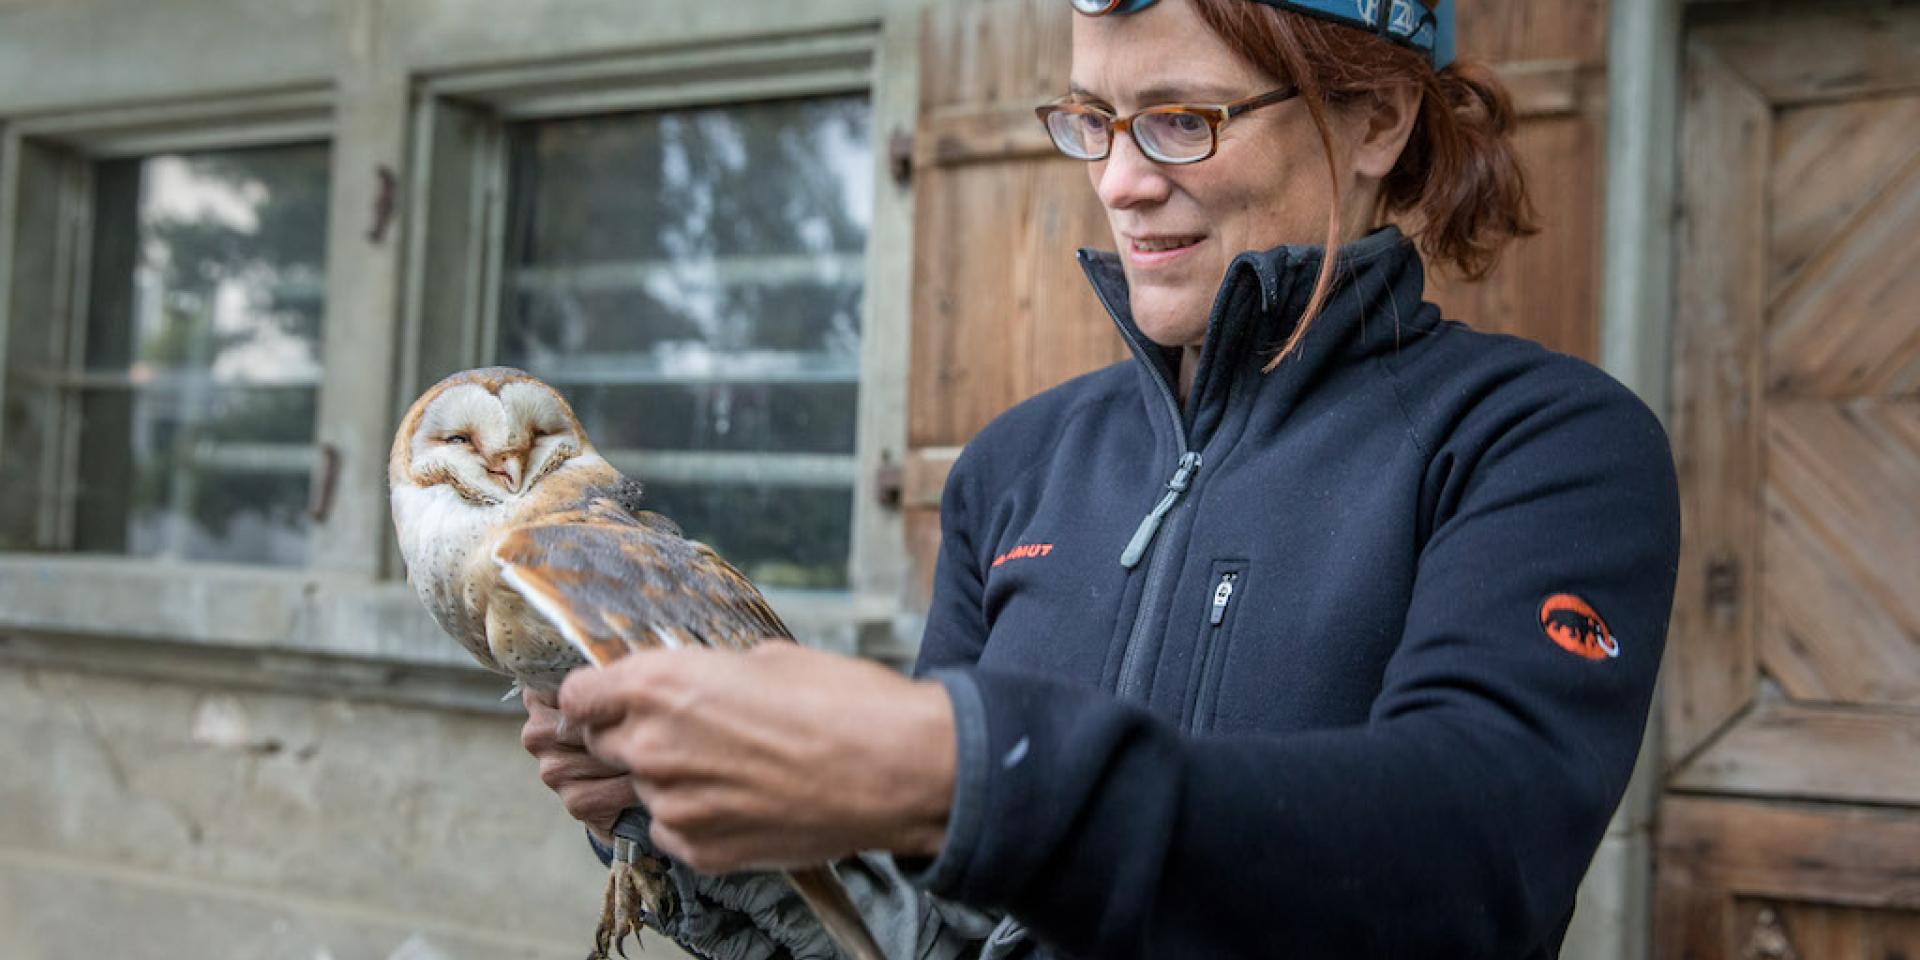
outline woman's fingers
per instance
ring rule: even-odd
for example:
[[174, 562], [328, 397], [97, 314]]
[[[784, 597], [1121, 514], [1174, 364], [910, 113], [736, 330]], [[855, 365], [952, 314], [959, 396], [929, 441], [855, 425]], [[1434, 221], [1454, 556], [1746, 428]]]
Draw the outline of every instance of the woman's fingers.
[[648, 685], [645, 674], [655, 654], [639, 653], [630, 655], [604, 668], [583, 668], [574, 670], [568, 675], [558, 693], [556, 704], [570, 725], [576, 728], [596, 728], [619, 723], [646, 692]]
[[613, 777], [572, 781], [555, 790], [561, 800], [563, 807], [570, 816], [594, 829], [605, 840], [622, 810], [637, 804], [637, 797], [630, 780], [622, 774]]
[[815, 863], [855, 850], [881, 847], [916, 853], [937, 852], [943, 839], [955, 765], [951, 707], [940, 684], [912, 681], [870, 663], [783, 643], [765, 645], [746, 654], [697, 650], [658, 651], [633, 655], [602, 670], [575, 671], [559, 692], [562, 711], [585, 735], [588, 750], [602, 761], [630, 772], [632, 786], [653, 815], [655, 837], [664, 849], [704, 870]]

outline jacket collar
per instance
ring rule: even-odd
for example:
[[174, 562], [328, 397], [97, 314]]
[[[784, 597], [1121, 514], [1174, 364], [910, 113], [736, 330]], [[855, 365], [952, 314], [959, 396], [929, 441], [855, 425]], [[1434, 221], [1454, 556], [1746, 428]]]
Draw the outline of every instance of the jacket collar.
[[[1424, 269], [1414, 244], [1390, 225], [1339, 249], [1331, 295], [1293, 354], [1268, 374], [1262, 370], [1286, 341], [1307, 305], [1325, 253], [1322, 246], [1290, 245], [1241, 253], [1230, 262], [1213, 304], [1192, 392], [1181, 417], [1193, 449], [1218, 421], [1234, 394], [1253, 383], [1264, 396], [1279, 386], [1285, 394], [1295, 394], [1331, 364], [1391, 351], [1400, 343], [1430, 331], [1439, 321], [1438, 309], [1424, 303]], [[1158, 346], [1143, 334], [1131, 316], [1123, 269], [1117, 253], [1084, 249], [1078, 252], [1083, 269], [1157, 391], [1173, 392], [1178, 352]]]

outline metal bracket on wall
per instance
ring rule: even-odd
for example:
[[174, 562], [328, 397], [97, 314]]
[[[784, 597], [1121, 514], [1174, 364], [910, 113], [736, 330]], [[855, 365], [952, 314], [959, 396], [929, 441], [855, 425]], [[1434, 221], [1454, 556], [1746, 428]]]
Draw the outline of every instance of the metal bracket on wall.
[[913, 167], [914, 138], [910, 133], [895, 131], [888, 140], [889, 173], [897, 186], [906, 187], [911, 183]]
[[316, 524], [323, 524], [330, 513], [337, 485], [341, 455], [337, 446], [330, 442], [323, 442], [317, 445], [317, 454], [311, 486], [307, 513], [310, 520]]

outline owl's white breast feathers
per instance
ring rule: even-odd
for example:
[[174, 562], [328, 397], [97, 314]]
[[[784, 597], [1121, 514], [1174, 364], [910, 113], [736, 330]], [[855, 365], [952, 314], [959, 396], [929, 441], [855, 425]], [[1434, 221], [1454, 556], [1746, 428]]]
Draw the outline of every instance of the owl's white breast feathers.
[[487, 644], [485, 602], [500, 572], [491, 557], [491, 543], [506, 529], [576, 505], [585, 486], [610, 474], [612, 468], [596, 453], [588, 452], [574, 458], [541, 481], [527, 496], [484, 506], [466, 500], [448, 484], [395, 486], [390, 494], [399, 545], [411, 584], [438, 624], [487, 667], [506, 672]]

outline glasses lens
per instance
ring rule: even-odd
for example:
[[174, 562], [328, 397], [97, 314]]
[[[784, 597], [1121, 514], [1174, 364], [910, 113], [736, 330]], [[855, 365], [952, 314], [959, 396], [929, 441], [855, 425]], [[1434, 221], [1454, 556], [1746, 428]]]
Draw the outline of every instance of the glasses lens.
[[1134, 119], [1131, 129], [1143, 152], [1153, 159], [1165, 163], [1193, 162], [1208, 156], [1214, 147], [1213, 127], [1200, 115], [1183, 111], [1144, 112]]
[[1106, 154], [1111, 134], [1110, 124], [1104, 116], [1088, 111], [1070, 108], [1058, 108], [1049, 113], [1046, 118], [1046, 125], [1051, 138], [1058, 149], [1069, 157], [1086, 160], [1098, 159]]
[[1093, 16], [1104, 14], [1114, 5], [1110, 0], [1070, 0], [1074, 9], [1083, 14]]

